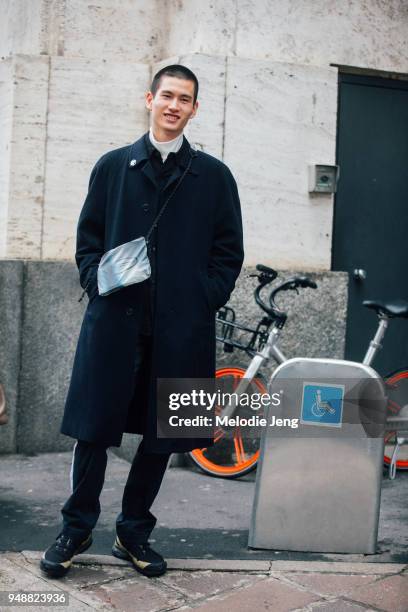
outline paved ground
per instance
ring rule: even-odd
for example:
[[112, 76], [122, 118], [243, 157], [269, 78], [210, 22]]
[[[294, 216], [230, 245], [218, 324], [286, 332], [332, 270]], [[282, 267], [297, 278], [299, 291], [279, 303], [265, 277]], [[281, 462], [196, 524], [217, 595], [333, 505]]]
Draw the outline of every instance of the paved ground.
[[[374, 611], [405, 612], [408, 608], [408, 566], [399, 564], [319, 563], [280, 561], [241, 561], [169, 560], [169, 572], [160, 578], [148, 579], [136, 573], [123, 562], [106, 557], [78, 556], [78, 562], [65, 578], [57, 580], [45, 579], [38, 567], [39, 553], [0, 553], [0, 597], [6, 598], [6, 591], [22, 590], [60, 594], [64, 592], [69, 599], [68, 610], [76, 612], [95, 610], [113, 610], [127, 612], [163, 612], [173, 610], [196, 610], [202, 612], [259, 612], [263, 611], [280, 612], [295, 610], [322, 612], [361, 612]], [[39, 609], [61, 611], [62, 607], [25, 607], [21, 608], [35, 612]], [[0, 600], [2, 612], [17, 609]]]
[[[408, 539], [406, 502], [408, 487], [408, 474], [399, 474], [394, 482], [384, 479], [383, 486], [378, 553], [374, 555], [324, 555], [267, 551], [249, 551], [246, 546], [254, 485], [254, 474], [236, 482], [213, 479], [194, 471], [178, 468], [169, 469], [153, 510], [158, 518], [158, 525], [152, 536], [153, 545], [169, 559], [169, 572], [161, 578], [148, 579], [138, 574], [125, 563], [109, 555], [114, 533], [114, 520], [119, 508], [119, 500], [129, 466], [126, 462], [111, 455], [102, 500], [103, 513], [94, 535], [95, 543], [88, 554], [79, 556], [67, 577], [61, 580], [48, 580], [38, 568], [39, 552], [52, 541], [59, 529], [59, 509], [69, 492], [70, 453], [33, 456], [0, 456], [0, 551], [0, 603], [0, 612], [17, 609], [6, 604], [6, 591], [68, 592], [70, 610], [117, 610], [127, 612], [159, 612], [196, 609], [205, 612], [306, 610], [319, 612], [380, 611], [408, 611]], [[53, 610], [54, 606], [23, 607], [27, 610]]]
[[[254, 487], [255, 472], [242, 479], [232, 481], [217, 479], [184, 468], [169, 468], [152, 512], [159, 518], [152, 538], [165, 556], [176, 558], [196, 558], [309, 560], [369, 562], [387, 562], [408, 563], [408, 514], [407, 510], [408, 488], [408, 473], [400, 473], [394, 482], [384, 477], [380, 522], [378, 554], [367, 557], [363, 555], [328, 555], [247, 550], [247, 542]], [[60, 524], [59, 509], [69, 494], [69, 474], [71, 457], [69, 453], [45, 454], [30, 457], [18, 455], [0, 456], [0, 551], [43, 550], [56, 537]], [[102, 512], [94, 537], [94, 543], [90, 552], [98, 554], [109, 554], [114, 535], [115, 518], [120, 508], [121, 495], [130, 465], [112, 454], [108, 463], [107, 477], [101, 500]]]

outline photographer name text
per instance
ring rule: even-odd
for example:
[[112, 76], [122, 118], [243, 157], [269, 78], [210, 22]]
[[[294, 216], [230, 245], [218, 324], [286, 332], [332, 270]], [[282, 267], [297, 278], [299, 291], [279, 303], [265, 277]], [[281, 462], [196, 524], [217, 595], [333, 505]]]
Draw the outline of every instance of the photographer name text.
[[199, 415], [191, 418], [187, 417], [180, 417], [176, 415], [169, 416], [169, 424], [173, 427], [213, 427], [214, 425], [217, 427], [283, 427], [298, 428], [299, 419], [295, 418], [277, 418], [274, 414], [271, 418], [269, 424], [267, 419], [258, 415], [253, 415], [249, 417], [242, 417], [238, 415], [231, 417], [219, 415], [212, 417], [203, 415]]

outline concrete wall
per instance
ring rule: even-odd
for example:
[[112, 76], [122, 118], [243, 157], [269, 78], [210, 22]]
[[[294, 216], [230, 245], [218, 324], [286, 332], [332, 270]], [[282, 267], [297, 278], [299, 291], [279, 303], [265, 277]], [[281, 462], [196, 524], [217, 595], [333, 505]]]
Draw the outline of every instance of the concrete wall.
[[[188, 138], [202, 149], [224, 159], [237, 177], [242, 201], [246, 249], [246, 265], [253, 265], [259, 261], [281, 268], [302, 264], [308, 267], [326, 269], [330, 267], [332, 212], [332, 196], [311, 197], [307, 190], [308, 163], [333, 163], [335, 148], [337, 85], [336, 69], [231, 58], [216, 58], [205, 55], [186, 55], [169, 59], [185, 63], [202, 76], [199, 112], [186, 131]], [[2, 255], [40, 259], [73, 259], [76, 224], [86, 193], [90, 171], [97, 158], [105, 151], [131, 142], [148, 128], [148, 116], [144, 108], [143, 93], [151, 76], [147, 64], [118, 64], [75, 58], [16, 56], [13, 63], [14, 97], [17, 102], [13, 117], [14, 135], [11, 144], [10, 192], [6, 228], [3, 232]], [[33, 87], [37, 87], [34, 106], [30, 104]], [[153, 65], [158, 70], [167, 61]]]
[[0, 347], [0, 382], [4, 388], [6, 396], [6, 403], [9, 416], [8, 424], [0, 427], [0, 453], [14, 453], [17, 449], [17, 433], [19, 397], [19, 384], [21, 365], [21, 341], [23, 330], [22, 310], [23, 306], [24, 267], [23, 261], [0, 261], [0, 336], [1, 340]]
[[167, 2], [162, 0], [122, 0], [114, 2], [110, 0], [100, 0], [96, 3], [84, 2], [80, 0], [66, 0], [65, 7], [65, 15], [63, 52], [64, 56], [76, 56], [103, 59], [116, 62], [151, 62], [163, 57], [164, 52], [165, 31], [168, 25], [168, 11]]
[[150, 69], [147, 64], [133, 63], [105, 62], [99, 59], [66, 58], [55, 57], [50, 60], [50, 86], [48, 107], [46, 172], [46, 183], [44, 197], [42, 252], [43, 258], [60, 259], [72, 258], [75, 248], [76, 224], [87, 189], [90, 172], [97, 159], [109, 149], [113, 149], [134, 141], [148, 126], [143, 99], [143, 93], [150, 76]]
[[6, 248], [7, 226], [9, 199], [10, 165], [10, 157], [12, 134], [13, 110], [13, 98], [12, 59], [0, 62], [0, 256], [4, 256]]
[[[316, 357], [344, 358], [348, 288], [348, 274], [341, 272], [313, 272], [297, 270], [281, 270], [274, 286], [294, 275], [305, 274], [317, 283], [317, 289], [299, 289], [299, 295], [294, 291], [283, 292], [279, 298], [279, 306], [289, 315], [279, 341], [279, 346], [287, 358], [299, 356]], [[257, 279], [248, 277], [256, 272], [255, 268], [247, 268], [241, 274], [228, 305], [236, 311], [236, 322], [253, 329], [261, 318], [263, 312], [254, 301], [253, 293], [258, 285]], [[223, 344], [217, 342], [217, 362], [218, 366], [229, 365], [247, 366], [248, 357], [237, 348], [231, 353], [225, 353]], [[247, 343], [250, 334], [235, 329], [234, 338]], [[263, 367], [263, 372], [267, 378], [277, 365], [273, 361]], [[264, 288], [263, 297], [268, 296], [268, 288]], [[221, 326], [217, 323], [217, 333], [221, 334]]]
[[[24, 453], [62, 451], [72, 449], [72, 439], [58, 434], [77, 341], [87, 300], [77, 302], [81, 292], [76, 267], [71, 262], [11, 261], [0, 260], [0, 333], [3, 348], [0, 352], [0, 382], [5, 386], [10, 420], [6, 426], [0, 427], [0, 453], [16, 452]], [[343, 357], [347, 295], [347, 279], [345, 273], [327, 272], [317, 275], [319, 290], [303, 290], [299, 296], [284, 296], [291, 315], [282, 340], [282, 348], [290, 355]], [[253, 324], [261, 312], [254, 306], [252, 294], [254, 282], [246, 277], [251, 270], [244, 269], [231, 302], [237, 311], [237, 318], [241, 321]], [[126, 436], [121, 451], [122, 456], [131, 458], [138, 441], [135, 436]], [[247, 357], [240, 353], [226, 355], [220, 350], [219, 363], [248, 363]]]
[[246, 242], [246, 265], [252, 265], [260, 259], [276, 267], [329, 268], [332, 237], [332, 196], [310, 197], [307, 190], [307, 166], [311, 163], [330, 163], [334, 162], [337, 106], [337, 73], [330, 63], [408, 73], [408, 47], [405, 36], [408, 23], [408, 6], [403, 0], [314, 0], [214, 0], [208, 3], [196, 0], [137, 0], [85, 2], [78, 0], [0, 0], [0, 9], [3, 16], [0, 27], [0, 56], [14, 56], [0, 63], [0, 135], [4, 136], [0, 149], [0, 249], [0, 256], [39, 259], [73, 259], [75, 228], [93, 164], [104, 151], [133, 142], [147, 127], [148, 117], [143, 104], [143, 91], [148, 88], [152, 71], [170, 62], [183, 62], [197, 72], [201, 83], [199, 113], [187, 130], [188, 137], [206, 151], [224, 159], [236, 175], [242, 199]]
[[170, 62], [181, 62], [200, 75], [204, 75], [201, 85], [200, 107], [196, 117], [190, 123], [186, 132], [188, 138], [202, 149], [223, 159], [232, 170], [238, 182], [242, 206], [246, 255], [245, 264], [250, 267], [260, 262], [282, 269], [301, 264], [311, 269], [329, 269], [331, 264], [333, 196], [325, 194], [309, 195], [308, 190], [308, 165], [315, 163], [335, 164], [337, 100], [337, 69], [330, 67], [326, 68], [238, 58], [216, 58], [206, 55], [197, 54], [171, 57], [154, 65], [154, 72]]
[[308, 165], [314, 163], [335, 164], [337, 92], [337, 71], [329, 67], [324, 68], [267, 61], [230, 58], [227, 63], [225, 136], [224, 159], [238, 178], [242, 202], [245, 232], [246, 264], [253, 265], [261, 261], [276, 268], [300, 267], [330, 269], [333, 196], [325, 194], [309, 195], [308, 190]]
[[[149, 65], [136, 63], [123, 65], [96, 60], [70, 59], [55, 57], [17, 55], [0, 64], [4, 78], [0, 84], [5, 93], [0, 125], [5, 137], [0, 165], [0, 183], [4, 188], [0, 202], [0, 216], [3, 220], [0, 236], [0, 254], [8, 257], [69, 259], [73, 257], [77, 219], [86, 193], [90, 172], [97, 159], [107, 150], [132, 142], [135, 137], [147, 129], [147, 117], [143, 103], [143, 92], [150, 75]], [[10, 116], [10, 100], [13, 100], [13, 112]]]
[[43, 41], [43, 25], [45, 16], [44, 11], [49, 1], [47, 3], [42, 0], [0, 0], [0, 56], [5, 56], [17, 53], [37, 55], [44, 52]]
[[73, 264], [66, 262], [33, 262], [25, 263], [23, 306], [23, 325], [20, 343], [21, 349], [21, 368], [19, 382], [18, 424], [17, 431], [17, 452], [47, 452], [72, 448], [72, 441], [59, 434], [59, 430], [67, 387], [70, 379], [72, 364], [84, 309], [84, 301], [79, 303], [80, 290], [77, 272]]
[[45, 173], [49, 76], [49, 59], [44, 56], [14, 56], [12, 76], [13, 82], [13, 105], [12, 136], [10, 146], [10, 160], [9, 193], [6, 242], [1, 245], [2, 253], [9, 258], [41, 258], [43, 243], [43, 221]]
[[167, 4], [171, 18], [166, 47], [167, 54], [201, 53], [294, 63], [327, 67], [332, 63], [364, 67], [373, 69], [408, 72], [408, 47], [407, 43], [408, 7], [406, 0], [213, 0], [209, 3], [198, 0], [169, 0]]
[[99, 0], [96, 4], [79, 0], [0, 0], [1, 25], [0, 30], [0, 57], [15, 53], [62, 55], [69, 57], [95, 58], [118, 62], [154, 62], [169, 56], [194, 53], [260, 59], [270, 59], [274, 61], [325, 66], [335, 63], [385, 70], [407, 72], [408, 48], [406, 41], [408, 18], [408, 7], [405, 0], [272, 0], [123, 0], [119, 2]]
[[96, 3], [86, 2], [82, 0], [0, 0], [0, 13], [2, 17], [0, 28], [0, 56], [6, 56], [10, 54], [26, 54], [35, 55], [44, 54], [118, 61], [145, 62], [154, 61], [163, 55], [164, 31], [167, 25], [166, 16], [166, 2], [162, 0], [124, 0], [118, 1], [100, 0]]

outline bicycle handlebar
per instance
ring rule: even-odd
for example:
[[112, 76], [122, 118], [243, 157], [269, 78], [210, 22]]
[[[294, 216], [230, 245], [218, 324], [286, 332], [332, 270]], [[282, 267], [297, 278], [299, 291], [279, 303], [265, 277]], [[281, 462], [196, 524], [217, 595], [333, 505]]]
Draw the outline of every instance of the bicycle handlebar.
[[279, 292], [289, 290], [294, 290], [298, 292], [298, 287], [317, 289], [317, 284], [308, 277], [304, 276], [292, 277], [282, 283], [272, 291], [269, 297], [269, 306], [260, 298], [260, 293], [263, 288], [277, 277], [277, 271], [259, 264], [255, 268], [262, 273], [258, 275], [250, 275], [258, 277], [259, 285], [255, 290], [254, 295], [256, 303], [272, 318], [276, 320], [279, 328], [282, 328], [286, 321], [287, 317], [287, 313], [279, 309], [275, 302], [276, 297]]
[[277, 319], [278, 327], [282, 328], [286, 321], [287, 317], [287, 313], [279, 309], [275, 302], [275, 298], [280, 291], [295, 290], [298, 294], [298, 288], [310, 288], [317, 289], [317, 284], [309, 278], [305, 276], [301, 276], [299, 277], [293, 277], [289, 279], [274, 289], [271, 293], [269, 297], [269, 302], [273, 313], [275, 318]]
[[270, 302], [272, 306], [272, 296], [275, 296], [279, 291], [292, 290], [297, 290], [298, 287], [307, 288], [307, 287], [317, 289], [317, 284], [308, 277], [304, 276], [300, 276], [298, 277], [292, 277], [280, 285], [271, 293], [270, 298]]
[[272, 281], [273, 280], [277, 277], [278, 273], [273, 269], [262, 264], [257, 264], [256, 267], [256, 269], [262, 273], [267, 274], [273, 277]]

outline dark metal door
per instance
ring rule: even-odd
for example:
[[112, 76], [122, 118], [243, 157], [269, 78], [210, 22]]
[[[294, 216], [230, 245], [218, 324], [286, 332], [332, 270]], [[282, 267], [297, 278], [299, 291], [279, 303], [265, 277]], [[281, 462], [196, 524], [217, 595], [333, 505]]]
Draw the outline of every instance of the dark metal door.
[[[339, 106], [337, 148], [337, 162], [340, 166], [340, 178], [335, 199], [332, 270], [346, 270], [350, 274], [346, 350], [346, 359], [361, 360], [377, 326], [376, 314], [360, 305], [364, 299], [379, 299], [408, 298], [408, 81], [341, 74], [339, 85]], [[384, 344], [373, 365], [383, 375], [401, 366], [408, 366], [408, 320], [391, 320]], [[353, 270], [365, 270], [366, 279], [353, 277]]]

